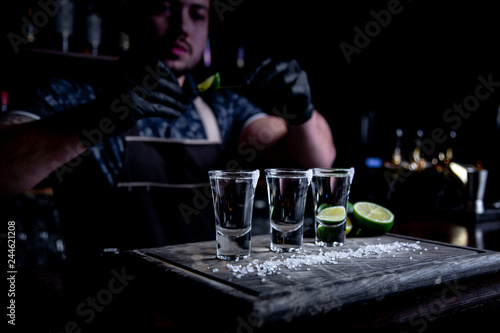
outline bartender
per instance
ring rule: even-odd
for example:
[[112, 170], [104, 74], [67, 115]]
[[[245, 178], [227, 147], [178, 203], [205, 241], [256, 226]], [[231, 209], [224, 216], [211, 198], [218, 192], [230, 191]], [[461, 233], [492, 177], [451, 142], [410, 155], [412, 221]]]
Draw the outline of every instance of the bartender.
[[213, 92], [199, 92], [190, 72], [200, 63], [208, 36], [210, 0], [134, 1], [125, 2], [134, 17], [129, 28], [131, 48], [106, 75], [83, 77], [53, 77], [45, 87], [38, 88], [34, 98], [19, 105], [2, 119], [0, 130], [0, 191], [3, 196], [21, 193], [48, 177], [52, 182], [67, 246], [68, 258], [89, 258], [108, 248], [122, 249], [152, 247], [211, 239], [215, 237], [212, 205], [208, 184], [208, 169], [238, 167], [228, 162], [238, 149], [255, 147], [255, 152], [268, 166], [329, 167], [335, 160], [335, 149], [329, 125], [312, 104], [307, 76], [295, 61], [284, 62], [266, 59], [246, 75], [248, 98], [226, 89]]

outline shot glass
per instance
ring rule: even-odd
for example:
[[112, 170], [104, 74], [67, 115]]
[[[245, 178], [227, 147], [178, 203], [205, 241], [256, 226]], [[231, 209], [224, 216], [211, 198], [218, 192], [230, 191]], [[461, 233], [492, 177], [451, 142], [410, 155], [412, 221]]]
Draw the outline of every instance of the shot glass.
[[265, 169], [267, 186], [270, 218], [270, 234], [271, 240], [270, 247], [271, 251], [278, 252], [294, 252], [301, 250], [303, 239], [303, 229], [304, 217], [308, 188], [311, 182], [312, 170], [286, 169]]
[[251, 232], [253, 208], [255, 191], [259, 176], [259, 170], [239, 170], [235, 171], [215, 170], [210, 170], [209, 175], [212, 193], [216, 227], [216, 254], [217, 258], [225, 260], [236, 260], [249, 258], [251, 250]]
[[315, 220], [315, 243], [321, 246], [336, 247], [344, 245], [346, 238], [346, 224], [347, 212], [350, 189], [354, 174], [354, 168], [344, 169], [322, 168], [311, 169], [313, 173], [311, 185], [314, 204]]

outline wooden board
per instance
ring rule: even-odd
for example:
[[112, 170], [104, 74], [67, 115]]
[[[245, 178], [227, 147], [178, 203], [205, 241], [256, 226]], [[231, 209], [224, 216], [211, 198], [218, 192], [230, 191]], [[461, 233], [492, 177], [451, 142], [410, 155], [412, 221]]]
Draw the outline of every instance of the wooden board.
[[[382, 299], [391, 295], [427, 287], [446, 285], [458, 280], [500, 271], [500, 253], [393, 235], [385, 235], [380, 237], [350, 238], [342, 248], [321, 248], [315, 245], [311, 239], [305, 239], [302, 252], [279, 254], [269, 251], [269, 236], [252, 237], [252, 258], [235, 262], [222, 261], [215, 257], [215, 242], [204, 242], [138, 250], [136, 254], [144, 257], [148, 261], [164, 267], [171, 273], [180, 275], [196, 281], [222, 294], [229, 294], [250, 304], [252, 316], [257, 317], [260, 324], [291, 320], [298, 317], [309, 317], [341, 309], [349, 305]], [[272, 261], [280, 269], [263, 276], [259, 275], [255, 271], [239, 277], [227, 265], [255, 266]], [[399, 251], [365, 254], [359, 257], [347, 256], [347, 253], [367, 252], [368, 246], [381, 247], [391, 245], [401, 248], [403, 244], [409, 245]], [[335, 255], [335, 263], [307, 264], [313, 258], [320, 258], [320, 251], [324, 254]], [[278, 266], [277, 262], [289, 262], [293, 260], [304, 261], [301, 266], [290, 269], [284, 265]]]

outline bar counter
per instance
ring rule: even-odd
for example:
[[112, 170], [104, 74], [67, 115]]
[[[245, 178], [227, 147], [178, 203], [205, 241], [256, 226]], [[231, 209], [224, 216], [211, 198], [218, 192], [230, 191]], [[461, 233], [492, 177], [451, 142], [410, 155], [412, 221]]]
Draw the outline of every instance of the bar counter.
[[429, 332], [454, 329], [462, 332], [467, 325], [479, 329], [499, 322], [495, 315], [500, 308], [500, 253], [393, 234], [383, 236], [348, 238], [345, 246], [338, 248], [321, 248], [315, 245], [312, 239], [305, 239], [303, 249], [297, 253], [276, 253], [269, 251], [269, 235], [252, 237], [252, 258], [233, 262], [215, 259], [215, 241], [124, 251], [121, 259], [128, 273], [137, 278], [135, 302], [143, 313], [154, 313], [148, 325], [157, 329], [164, 327], [174, 331], [186, 331], [208, 329], [219, 332], [269, 332], [277, 330], [297, 331], [319, 329], [361, 331]]

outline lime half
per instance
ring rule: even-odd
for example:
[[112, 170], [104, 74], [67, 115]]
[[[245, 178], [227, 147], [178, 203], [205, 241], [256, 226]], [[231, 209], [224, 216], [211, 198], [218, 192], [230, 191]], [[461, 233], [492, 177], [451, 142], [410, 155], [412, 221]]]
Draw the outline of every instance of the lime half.
[[344, 221], [346, 217], [346, 212], [345, 207], [341, 206], [332, 206], [322, 209], [316, 216], [316, 218], [320, 219], [323, 223], [328, 224], [336, 224], [340, 223]]
[[383, 234], [389, 231], [392, 227], [394, 223], [394, 216], [392, 212], [386, 208], [377, 204], [369, 202], [361, 201], [363, 202], [358, 202], [353, 205], [353, 213], [356, 220], [359, 224], [362, 230], [371, 233], [379, 234]]
[[198, 83], [197, 89], [200, 93], [207, 90], [211, 88], [214, 92], [215, 91], [219, 88], [220, 84], [220, 76], [219, 72], [218, 72], [213, 75], [209, 77], [199, 84]]

